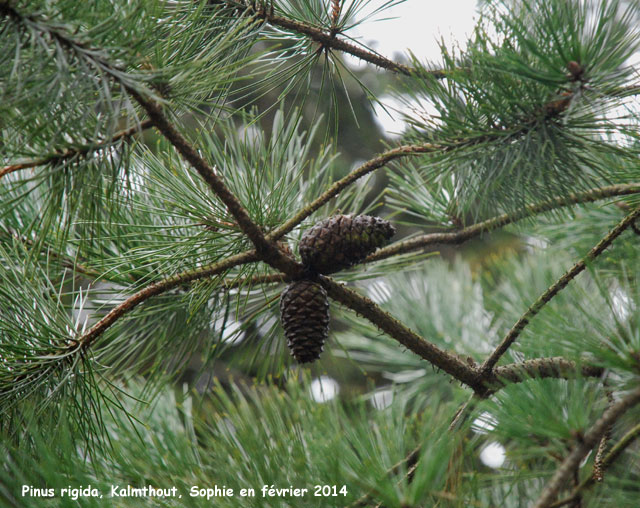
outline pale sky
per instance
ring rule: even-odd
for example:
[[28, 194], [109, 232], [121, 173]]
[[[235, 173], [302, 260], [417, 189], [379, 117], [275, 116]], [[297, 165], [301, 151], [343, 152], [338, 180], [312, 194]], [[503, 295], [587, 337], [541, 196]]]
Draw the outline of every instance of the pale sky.
[[[438, 60], [440, 53], [437, 41], [443, 36], [448, 45], [454, 40], [463, 41], [471, 34], [476, 16], [477, 0], [451, 0], [444, 2], [417, 0], [408, 0], [378, 14], [376, 19], [369, 20], [349, 31], [349, 36], [362, 38], [360, 40], [383, 55], [393, 58], [395, 54], [405, 54], [408, 48], [421, 59]], [[385, 3], [383, 0], [373, 0], [370, 4], [370, 9]]]
[[[407, 1], [384, 11], [373, 18], [349, 31], [349, 35], [387, 57], [394, 59], [408, 54], [408, 49], [423, 62], [427, 61], [436, 63], [440, 61], [439, 41], [444, 39], [446, 45], [451, 46], [455, 42], [463, 43], [472, 32], [477, 16], [476, 12], [477, 0], [452, 0], [445, 2], [418, 0]], [[393, 110], [404, 110], [403, 106], [390, 96], [379, 97], [388, 109], [386, 113], [379, 105], [375, 108], [378, 122], [389, 138], [397, 137], [403, 131], [404, 124]], [[348, 65], [357, 68], [363, 65], [368, 65], [353, 57], [345, 56]], [[373, 9], [382, 4], [385, 0], [373, 0], [368, 9]]]
[[[462, 46], [471, 34], [478, 16], [477, 12], [478, 0], [450, 0], [442, 2], [419, 0], [406, 0], [405, 2], [384, 11], [373, 18], [349, 31], [349, 35], [385, 56], [394, 59], [407, 54], [408, 48], [423, 62], [429, 61], [437, 65], [440, 60], [440, 52], [438, 43], [442, 38], [449, 48], [456, 42]], [[385, 105], [386, 111], [377, 104], [375, 108], [378, 123], [388, 138], [399, 137], [404, 128], [404, 123], [400, 118], [399, 111], [410, 113], [405, 106], [392, 97], [383, 95], [380, 99]], [[609, 116], [612, 121], [618, 117], [624, 118], [631, 114], [636, 116], [640, 115], [640, 103], [631, 96], [624, 105], [610, 112]], [[356, 68], [366, 64], [355, 58], [345, 55], [347, 64]], [[640, 50], [633, 55], [627, 64], [640, 68]], [[369, 12], [387, 1], [385, 0], [372, 0], [368, 8]]]

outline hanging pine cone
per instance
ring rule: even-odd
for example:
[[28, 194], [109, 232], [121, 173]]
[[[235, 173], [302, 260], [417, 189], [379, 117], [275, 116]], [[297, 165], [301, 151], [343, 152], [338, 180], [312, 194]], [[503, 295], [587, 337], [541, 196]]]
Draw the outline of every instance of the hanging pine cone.
[[281, 320], [292, 356], [300, 363], [312, 362], [318, 359], [323, 349], [323, 345], [328, 336], [329, 316], [329, 306], [327, 294], [323, 287], [319, 284], [308, 280], [302, 280], [291, 283], [282, 293], [280, 302]]
[[395, 228], [387, 221], [380, 218], [366, 215], [353, 216], [349, 215], [335, 215], [319, 222], [309, 229], [303, 236], [299, 245], [299, 251], [304, 265], [316, 273], [327, 274], [339, 271], [360, 262], [379, 247], [385, 245], [395, 233]]

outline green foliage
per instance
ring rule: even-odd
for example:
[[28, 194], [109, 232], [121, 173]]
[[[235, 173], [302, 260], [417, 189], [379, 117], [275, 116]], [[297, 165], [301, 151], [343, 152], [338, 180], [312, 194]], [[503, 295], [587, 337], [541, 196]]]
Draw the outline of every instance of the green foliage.
[[[234, 489], [234, 496], [214, 499], [218, 506], [286, 506], [301, 499], [279, 497], [261, 498], [261, 486], [308, 488], [303, 502], [309, 506], [345, 506], [373, 488], [394, 507], [404, 499], [424, 500], [443, 487], [446, 469], [446, 459], [452, 444], [438, 432], [438, 426], [447, 426], [446, 420], [433, 413], [407, 413], [399, 403], [379, 412], [363, 401], [354, 402], [348, 409], [337, 403], [318, 404], [310, 398], [308, 377], [301, 383], [293, 377], [283, 391], [275, 387], [238, 385], [229, 391], [218, 383], [213, 388], [212, 395], [204, 405], [198, 405], [190, 394], [165, 391], [157, 395], [152, 404], [128, 400], [125, 409], [138, 420], [132, 423], [117, 412], [104, 415], [105, 432], [112, 439], [109, 454], [95, 454], [89, 463], [71, 451], [75, 440], [72, 430], [63, 418], [57, 438], [63, 446], [60, 453], [47, 436], [35, 432], [29, 437], [38, 448], [38, 460], [8, 440], [3, 440], [2, 451], [7, 458], [5, 472], [0, 480], [0, 492], [7, 506], [23, 506], [27, 498], [30, 506], [51, 506], [60, 501], [16, 496], [22, 485], [46, 485], [57, 490], [70, 485], [90, 485], [104, 493], [104, 499], [80, 498], [81, 506], [157, 506], [153, 498], [110, 499], [111, 484], [136, 487], [175, 485], [184, 500], [160, 500], [161, 505], [178, 506], [186, 502], [194, 506], [210, 506], [211, 500], [188, 496], [192, 486], [209, 487], [216, 485]], [[386, 470], [402, 460], [419, 440], [430, 443], [430, 456], [438, 460], [423, 462], [420, 484], [407, 485], [399, 471], [398, 478], [389, 478]], [[347, 485], [346, 494], [333, 497], [314, 496], [313, 485]], [[240, 488], [255, 488], [256, 498], [240, 497]], [[426, 430], [422, 422], [430, 417], [439, 421]], [[139, 393], [141, 387], [134, 385], [125, 388], [132, 393]], [[346, 418], [352, 423], [347, 429], [343, 424]]]
[[[216, 506], [348, 506], [359, 501], [372, 506], [530, 506], [598, 418], [637, 387], [640, 370], [640, 290], [638, 220], [588, 263], [587, 269], [535, 308], [531, 305], [640, 204], [637, 188], [595, 203], [579, 192], [617, 184], [640, 184], [636, 70], [628, 64], [640, 48], [638, 2], [595, 1], [483, 2], [480, 21], [466, 45], [441, 48], [439, 72], [412, 56], [397, 77], [347, 67], [335, 45], [344, 40], [360, 48], [341, 47], [377, 65], [380, 57], [349, 37], [350, 30], [393, 9], [397, 2], [311, 0], [242, 2], [234, 0], [36, 1], [0, 0], [0, 339], [0, 505], [4, 506], [210, 506], [213, 501], [189, 496], [191, 486], [233, 488], [236, 495], [215, 499]], [[299, 239], [310, 226], [334, 214], [376, 213], [397, 227], [396, 242], [375, 259], [318, 279], [332, 296], [330, 334], [320, 361], [302, 369], [289, 357], [280, 322], [279, 297], [290, 279], [315, 277], [309, 271], [279, 271], [298, 256]], [[637, 453], [632, 443], [609, 466], [603, 482], [583, 489], [583, 502], [599, 506], [632, 507], [637, 499]], [[480, 365], [505, 337], [516, 336], [498, 365], [505, 370], [525, 361], [530, 368], [512, 384], [479, 387], [450, 368], [436, 369], [431, 350], [443, 350], [460, 371]], [[367, 106], [386, 86], [412, 108], [401, 144], [382, 154]], [[21, 497], [22, 486], [62, 488], [91, 485], [104, 492], [104, 499]], [[110, 498], [113, 485], [177, 487], [184, 499]], [[636, 405], [615, 421], [605, 453], [638, 423]], [[310, 488], [304, 500], [261, 496], [261, 486]], [[596, 449], [562, 486], [566, 495], [593, 471]], [[334, 280], [371, 299], [358, 308], [330, 291]], [[313, 485], [346, 486], [346, 496], [314, 497]], [[336, 397], [314, 393], [320, 380], [338, 382]], [[254, 238], [262, 233], [281, 256], [278, 265]], [[490, 449], [505, 453], [500, 466], [485, 459]], [[256, 488], [256, 497], [239, 497], [243, 487]], [[473, 388], [477, 395], [457, 414]], [[436, 230], [440, 245], [424, 238]], [[346, 129], [346, 117], [360, 126]], [[543, 204], [565, 198], [557, 207]]]
[[440, 186], [448, 190], [452, 180], [456, 192], [449, 192], [449, 207], [479, 216], [517, 208], [530, 201], [587, 188], [599, 182], [631, 181], [636, 172], [622, 173], [618, 168], [638, 158], [632, 140], [637, 132], [637, 117], [628, 115], [617, 118], [611, 113], [624, 104], [622, 88], [634, 72], [626, 63], [638, 48], [637, 5], [633, 3], [626, 8], [616, 2], [574, 4], [560, 1], [522, 2], [517, 13], [501, 4], [488, 9], [465, 50], [442, 47], [446, 80], [438, 81], [420, 67], [401, 99], [419, 101], [406, 120], [411, 126], [406, 139], [412, 143], [428, 142], [442, 148], [436, 154], [427, 156], [411, 175], [411, 184], [400, 179], [392, 183], [398, 202], [420, 212], [426, 203], [414, 198], [415, 188]]

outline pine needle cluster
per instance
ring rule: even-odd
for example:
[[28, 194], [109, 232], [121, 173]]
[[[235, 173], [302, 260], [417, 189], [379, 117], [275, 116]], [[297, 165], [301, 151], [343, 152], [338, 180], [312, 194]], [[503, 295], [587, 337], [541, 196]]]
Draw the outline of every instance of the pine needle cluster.
[[[351, 36], [358, 25], [393, 12], [398, 0], [135, 0], [130, 1], [0, 0], [0, 455], [0, 506], [61, 506], [61, 488], [91, 485], [105, 495], [73, 500], [83, 506], [211, 506], [195, 489], [223, 485], [236, 493], [215, 498], [216, 506], [382, 506], [637, 507], [640, 404], [640, 138], [638, 67], [640, 5], [635, 1], [482, 1], [475, 31], [453, 48], [442, 42], [439, 62], [424, 62], [410, 53], [399, 62], [380, 54]], [[398, 231], [390, 244], [335, 270], [312, 270], [301, 261], [300, 240], [315, 225], [337, 214], [369, 214], [385, 218]], [[330, 300], [330, 333], [319, 360], [310, 367], [290, 359], [280, 317], [280, 296], [287, 285], [304, 279]], [[386, 142], [375, 128], [371, 105], [389, 93], [407, 104], [403, 136]], [[183, 498], [117, 498], [109, 495], [113, 486], [176, 488]], [[262, 486], [310, 489], [304, 500], [262, 494]], [[24, 487], [55, 489], [54, 499], [24, 493]], [[305, 329], [306, 317], [289, 312], [285, 318]], [[363, 61], [358, 70], [346, 63], [346, 56]], [[242, 488], [255, 488], [256, 497], [240, 496]]]

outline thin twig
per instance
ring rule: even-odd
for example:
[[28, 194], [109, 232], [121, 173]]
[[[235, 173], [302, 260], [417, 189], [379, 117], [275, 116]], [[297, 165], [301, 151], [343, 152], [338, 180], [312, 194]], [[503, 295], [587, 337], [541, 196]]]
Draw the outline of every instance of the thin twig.
[[[455, 432], [466, 422], [471, 413], [482, 399], [506, 386], [505, 380], [511, 383], [518, 383], [534, 378], [544, 378], [571, 379], [579, 376], [590, 377], [598, 377], [602, 376], [603, 368], [586, 364], [579, 367], [576, 363], [561, 357], [540, 358], [512, 364], [496, 368], [486, 382], [491, 385], [491, 389], [483, 395], [474, 392], [469, 398], [456, 412], [449, 427], [449, 432]], [[387, 473], [395, 474], [401, 465], [413, 463], [406, 475], [417, 466], [416, 462], [421, 448], [417, 447], [402, 461]], [[367, 506], [367, 501], [372, 497], [366, 493], [348, 507]]]
[[583, 258], [564, 274], [538, 298], [520, 318], [514, 325], [491, 355], [487, 358], [481, 367], [481, 371], [484, 373], [490, 372], [502, 356], [510, 347], [533, 317], [538, 314], [543, 307], [556, 295], [564, 288], [579, 274], [584, 271], [588, 263], [592, 261], [608, 248], [619, 235], [633, 223], [640, 215], [640, 207], [638, 207], [621, 221]]
[[278, 239], [292, 230], [307, 217], [326, 203], [355, 181], [371, 172], [384, 166], [389, 162], [395, 159], [406, 156], [422, 154], [437, 151], [443, 148], [429, 143], [420, 145], [404, 145], [387, 151], [361, 165], [346, 176], [333, 184], [321, 195], [298, 212], [290, 219], [273, 231], [268, 237], [270, 239]]
[[451, 422], [448, 430], [451, 432], [458, 430], [466, 421], [471, 412], [476, 407], [478, 403], [482, 398], [475, 393], [473, 393], [466, 402], [461, 405], [454, 415], [454, 417]]
[[342, 2], [341, 0], [331, 0], [331, 35], [335, 36], [339, 19], [341, 14]]
[[555, 198], [539, 203], [529, 205], [513, 212], [504, 214], [464, 228], [458, 231], [426, 234], [407, 240], [397, 242], [379, 250], [367, 257], [365, 262], [373, 262], [396, 255], [411, 252], [431, 245], [444, 244], [461, 244], [471, 239], [534, 215], [539, 214], [559, 208], [573, 205], [592, 202], [611, 197], [636, 194], [640, 193], [640, 183], [614, 185], [590, 189], [586, 191]]
[[617, 403], [606, 410], [603, 414], [589, 430], [583, 434], [582, 438], [573, 448], [569, 454], [562, 463], [556, 470], [552, 478], [544, 489], [533, 508], [549, 508], [568, 478], [572, 473], [576, 467], [596, 444], [609, 427], [613, 424], [629, 409], [640, 402], [640, 388], [637, 388]]
[[[48, 257], [58, 260], [61, 267], [70, 269], [74, 271], [74, 273], [79, 273], [91, 278], [98, 278], [101, 274], [100, 272], [81, 263], [71, 256], [53, 251], [50, 246], [45, 244], [43, 251], [46, 251]], [[5, 234], [13, 238], [22, 244], [27, 247], [31, 247], [37, 243], [33, 240], [21, 234], [11, 227], [7, 227], [6, 231], [0, 230], [0, 234]]]
[[[600, 482], [604, 480], [604, 471], [603, 462], [609, 440], [610, 440], [612, 431], [610, 426], [603, 435], [598, 446], [597, 452], [594, 460], [593, 471], [592, 475], [595, 481]], [[615, 402], [612, 390], [608, 385], [608, 381], [605, 375], [602, 381], [607, 400], [607, 408], [611, 407]]]
[[[407, 475], [414, 468], [417, 463], [421, 448], [420, 446], [416, 446], [406, 457], [387, 470], [386, 474], [393, 475], [397, 474], [404, 466], [408, 467]], [[361, 506], [370, 506], [369, 501], [372, 495], [368, 493], [363, 495], [355, 501], [345, 507], [346, 508], [353, 508]]]
[[152, 297], [189, 282], [219, 274], [235, 266], [257, 261], [258, 257], [255, 251], [247, 251], [227, 258], [223, 261], [194, 270], [186, 271], [148, 285], [115, 307], [81, 336], [76, 339], [72, 347], [88, 348], [96, 338], [102, 334], [120, 318], [141, 303]]
[[[602, 467], [604, 471], [622, 454], [625, 449], [635, 441], [640, 435], [640, 423], [628, 431], [612, 448], [602, 461]], [[572, 502], [583, 491], [598, 483], [593, 476], [589, 476], [582, 481], [572, 492], [569, 496], [551, 504], [549, 508], [558, 508]]]
[[[295, 32], [306, 36], [323, 47], [343, 52], [387, 70], [409, 76], [416, 73], [416, 69], [394, 61], [377, 53], [356, 45], [342, 38], [336, 37], [334, 32], [313, 26], [303, 22], [274, 14], [271, 10], [263, 8], [254, 9], [250, 6], [246, 6], [260, 19], [272, 26]], [[434, 70], [428, 71], [420, 70], [421, 73], [427, 73], [438, 79], [446, 78], [447, 73], [441, 70]], [[227, 2], [232, 5], [237, 2]]]
[[79, 145], [68, 149], [60, 153], [55, 153], [41, 158], [5, 166], [0, 171], [0, 179], [6, 175], [21, 170], [46, 165], [52, 163], [56, 163], [77, 157], [87, 156], [90, 152], [94, 152], [111, 145], [122, 139], [131, 137], [135, 134], [152, 126], [152, 122], [148, 119], [139, 124], [123, 130], [117, 133], [109, 139], [86, 145]]

